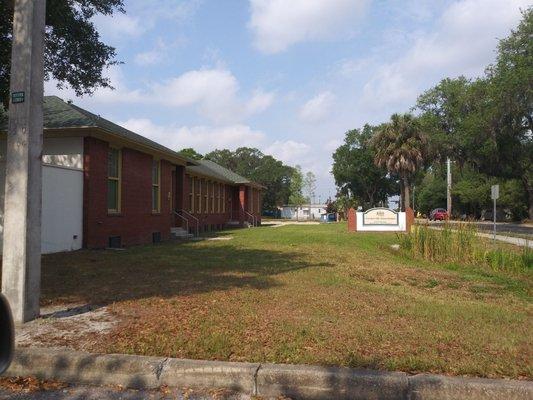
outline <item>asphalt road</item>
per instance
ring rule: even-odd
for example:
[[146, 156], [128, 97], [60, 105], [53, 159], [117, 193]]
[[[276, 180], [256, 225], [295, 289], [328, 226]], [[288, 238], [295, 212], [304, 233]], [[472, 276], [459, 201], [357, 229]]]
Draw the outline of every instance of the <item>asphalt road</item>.
[[[498, 222], [496, 225], [496, 231], [500, 234], [511, 233], [523, 235], [531, 235], [533, 238], [533, 225], [529, 224], [513, 223]], [[484, 222], [468, 222], [474, 224], [475, 224], [478, 230], [483, 232], [487, 231], [489, 233], [493, 231], [493, 222], [482, 221]], [[432, 226], [442, 226], [444, 222], [440, 221], [429, 221], [420, 219], [420, 223], [428, 223]], [[452, 224], [457, 222], [451, 221]]]

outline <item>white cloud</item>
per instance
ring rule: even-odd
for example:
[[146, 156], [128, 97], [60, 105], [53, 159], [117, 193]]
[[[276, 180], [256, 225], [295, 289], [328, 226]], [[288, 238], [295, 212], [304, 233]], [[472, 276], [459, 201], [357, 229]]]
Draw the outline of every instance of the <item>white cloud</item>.
[[158, 22], [162, 20], [172, 20], [180, 24], [189, 21], [195, 13], [201, 2], [197, 0], [182, 1], [178, 3], [174, 0], [145, 0], [138, 2], [131, 2], [127, 7], [127, 14], [117, 12], [109, 16], [98, 14], [92, 19], [97, 25], [99, 33], [106, 37], [116, 40], [126, 37], [137, 37], [152, 29], [157, 26]]
[[339, 139], [331, 139], [326, 143], [324, 147], [328, 152], [332, 153], [339, 147], [344, 143], [343, 140]]
[[269, 108], [272, 104], [274, 100], [275, 95], [271, 92], [266, 92], [258, 88], [253, 94], [246, 106], [248, 114], [250, 115], [262, 112]]
[[144, 0], [140, 1], [132, 2], [128, 6], [128, 11], [142, 17], [143, 23], [152, 28], [159, 20], [172, 20], [178, 23], [190, 21], [200, 6], [201, 6], [202, 0], [182, 0], [178, 1], [174, 0]]
[[241, 112], [237, 100], [237, 93], [239, 88], [238, 81], [230, 71], [221, 69], [205, 69], [190, 71], [183, 74], [166, 82], [154, 85], [152, 91], [157, 92], [162, 99], [165, 99], [165, 104], [175, 107], [197, 106], [200, 113], [211, 120], [219, 124], [231, 122], [240, 119], [239, 113]]
[[218, 125], [233, 124], [241, 121], [253, 114], [259, 113], [267, 109], [272, 103], [274, 99], [274, 94], [260, 90], [256, 90], [247, 101], [239, 96], [239, 83], [235, 76], [227, 69], [218, 67], [211, 69], [202, 69], [189, 71], [166, 82], [154, 85], [151, 90], [159, 95], [167, 106], [180, 107], [196, 107], [199, 113]]
[[203, 70], [193, 70], [185, 73], [176, 78], [174, 78], [163, 84], [155, 86], [155, 91], [166, 95], [166, 101], [170, 104], [178, 107], [190, 105], [197, 103], [206, 103], [205, 106], [212, 102], [220, 101], [224, 102], [226, 96], [232, 98], [234, 97], [238, 89], [238, 83], [235, 77], [227, 70], [215, 69], [205, 69]]
[[220, 127], [208, 126], [197, 126], [189, 127], [176, 124], [160, 125], [147, 118], [131, 118], [118, 124], [139, 134], [149, 138], [174, 150], [191, 147], [203, 154], [216, 149], [228, 149], [232, 150], [244, 146], [260, 148], [265, 154], [269, 154], [289, 165], [302, 165], [305, 171], [312, 170], [320, 176], [320, 171], [324, 169], [315, 162], [312, 153], [312, 148], [309, 144], [292, 140], [281, 141], [277, 140], [268, 145], [268, 139], [264, 133], [247, 125], [241, 124], [229, 125]]
[[139, 53], [135, 55], [135, 63], [142, 66], [146, 66], [158, 64], [162, 60], [164, 56], [165, 52], [169, 50], [169, 47], [162, 38], [158, 38], [154, 46], [151, 50]]
[[520, 7], [526, 7], [529, 0], [464, 0], [453, 3], [441, 16], [435, 25], [435, 29], [431, 32], [419, 33], [403, 56], [392, 62], [376, 66], [377, 71], [365, 85], [361, 103], [375, 107], [383, 107], [389, 104], [401, 104], [414, 101], [420, 92], [443, 78], [463, 75], [473, 77], [481, 75], [488, 64], [493, 60], [498, 39], [508, 35], [510, 27], [515, 26], [520, 18]]
[[271, 155], [276, 158], [290, 165], [303, 164], [307, 161], [306, 156], [310, 153], [311, 148], [308, 144], [291, 140], [285, 141], [276, 141], [269, 146], [265, 148], [264, 152]]
[[317, 95], [305, 103], [300, 110], [299, 115], [302, 121], [309, 123], [317, 123], [323, 120], [330, 115], [335, 101], [335, 97], [330, 91], [326, 91]]
[[104, 89], [100, 88], [91, 96], [85, 96], [82, 98], [77, 98], [75, 92], [68, 85], [64, 85], [63, 89], [58, 89], [56, 80], [52, 79], [44, 83], [45, 95], [55, 95], [65, 100], [72, 100], [81, 106], [100, 104], [126, 104], [139, 103], [145, 101], [144, 92], [140, 89], [130, 89], [125, 82], [125, 78], [122, 70], [120, 66], [113, 66], [103, 72], [104, 77], [109, 78], [114, 90], [107, 88]]
[[[115, 90], [107, 89], [99, 89], [93, 96], [84, 98], [76, 101], [81, 104], [138, 104], [158, 102], [166, 108], [183, 108], [190, 107], [194, 109], [201, 115], [217, 125], [230, 125], [239, 123], [252, 115], [265, 111], [274, 101], [274, 93], [256, 89], [249, 97], [241, 95], [238, 80], [230, 71], [221, 67], [188, 71], [179, 76], [166, 81], [149, 84], [145, 88], [129, 89], [120, 66], [114, 66], [105, 72]], [[58, 90], [55, 86], [56, 81], [46, 82], [45, 89], [46, 95], [55, 94], [66, 99], [75, 99], [75, 93], [69, 89]]]
[[114, 39], [118, 39], [124, 36], [138, 37], [146, 31], [146, 25], [142, 24], [140, 18], [138, 17], [120, 13], [116, 13], [110, 16], [106, 16], [99, 14], [93, 18], [93, 20], [97, 26], [100, 34]]
[[201, 153], [205, 153], [218, 148], [234, 149], [241, 146], [245, 146], [258, 147], [265, 140], [265, 135], [260, 131], [254, 130], [248, 126], [240, 124], [220, 127], [202, 126], [187, 127], [175, 124], [165, 125], [157, 125], [149, 119], [130, 119], [119, 124], [137, 133], [147, 137], [172, 149], [177, 150], [188, 147], [192, 147]]
[[251, 18], [248, 24], [254, 35], [254, 45], [262, 52], [272, 54], [287, 50], [290, 46], [299, 42], [330, 39], [340, 37], [352, 36], [357, 26], [356, 22], [366, 8], [367, 0], [250, 0], [251, 8]]

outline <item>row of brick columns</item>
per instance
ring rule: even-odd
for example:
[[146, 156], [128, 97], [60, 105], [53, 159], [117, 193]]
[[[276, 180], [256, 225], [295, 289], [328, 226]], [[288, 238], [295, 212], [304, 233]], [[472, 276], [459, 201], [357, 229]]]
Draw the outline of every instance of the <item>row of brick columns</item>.
[[245, 214], [246, 208], [246, 186], [242, 185], [239, 188], [239, 194], [238, 198], [239, 202], [239, 224], [244, 227], [244, 224], [247, 219]]

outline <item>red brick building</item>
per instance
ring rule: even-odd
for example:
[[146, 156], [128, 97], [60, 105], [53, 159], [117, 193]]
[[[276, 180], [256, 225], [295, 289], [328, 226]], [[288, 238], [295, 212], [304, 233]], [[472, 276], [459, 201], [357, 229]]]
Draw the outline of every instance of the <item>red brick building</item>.
[[[172, 234], [181, 228], [195, 234], [235, 226], [258, 225], [261, 221], [261, 186], [212, 162], [191, 160], [159, 144], [51, 95], [45, 98], [44, 110], [43, 183], [43, 253], [82, 248], [103, 248], [150, 243], [170, 239]], [[0, 185], [5, 186], [5, 134], [0, 139]], [[1, 202], [3, 208], [3, 192]]]

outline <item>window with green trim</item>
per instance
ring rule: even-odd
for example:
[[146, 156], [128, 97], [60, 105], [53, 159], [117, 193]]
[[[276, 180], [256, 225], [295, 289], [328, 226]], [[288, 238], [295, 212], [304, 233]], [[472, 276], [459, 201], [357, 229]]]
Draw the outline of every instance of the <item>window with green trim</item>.
[[161, 191], [160, 184], [161, 179], [160, 168], [160, 161], [153, 160], [152, 167], [152, 212], [160, 212], [161, 201], [160, 196]]
[[116, 213], [120, 212], [121, 206], [121, 151], [118, 149], [110, 148], [108, 152], [108, 167], [107, 204], [108, 212], [112, 213]]

